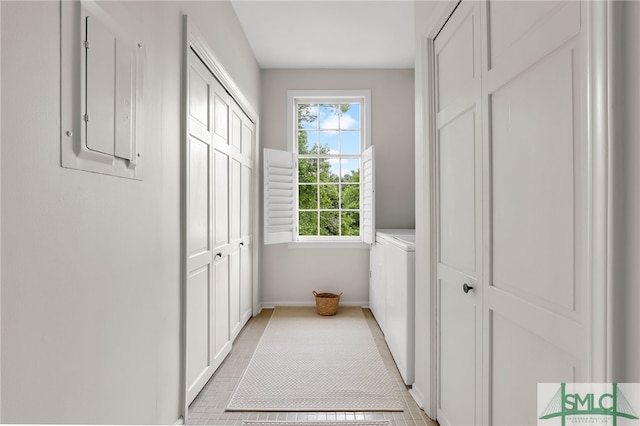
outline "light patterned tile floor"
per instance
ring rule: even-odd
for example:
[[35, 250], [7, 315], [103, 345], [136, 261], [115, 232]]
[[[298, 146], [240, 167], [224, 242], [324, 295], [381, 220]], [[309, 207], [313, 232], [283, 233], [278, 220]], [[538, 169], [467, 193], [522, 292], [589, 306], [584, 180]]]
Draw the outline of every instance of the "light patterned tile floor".
[[249, 321], [234, 343], [232, 351], [190, 406], [186, 424], [193, 425], [242, 425], [243, 420], [297, 420], [310, 421], [371, 420], [389, 420], [392, 426], [413, 426], [418, 425], [437, 426], [436, 422], [428, 418], [413, 400], [404, 384], [385, 342], [381, 331], [368, 308], [363, 311], [388, 371], [397, 385], [398, 395], [404, 406], [404, 412], [225, 412], [225, 408], [229, 401], [233, 392], [250, 360], [268, 322], [273, 310], [266, 309]]

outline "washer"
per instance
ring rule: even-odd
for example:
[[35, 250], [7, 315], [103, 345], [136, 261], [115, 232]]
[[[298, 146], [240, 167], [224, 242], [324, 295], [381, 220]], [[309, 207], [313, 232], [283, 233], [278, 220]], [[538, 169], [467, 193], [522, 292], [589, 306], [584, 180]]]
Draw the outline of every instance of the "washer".
[[415, 287], [415, 229], [381, 229], [376, 232], [376, 243], [371, 253], [370, 307], [384, 334], [388, 346], [404, 381], [408, 386], [414, 383], [414, 375]]

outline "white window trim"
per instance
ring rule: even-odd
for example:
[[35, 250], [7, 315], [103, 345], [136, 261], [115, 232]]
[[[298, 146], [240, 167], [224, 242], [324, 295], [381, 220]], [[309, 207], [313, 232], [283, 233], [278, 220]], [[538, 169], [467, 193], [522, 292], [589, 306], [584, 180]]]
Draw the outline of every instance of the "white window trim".
[[[352, 90], [288, 90], [287, 95], [287, 123], [288, 135], [287, 146], [289, 151], [297, 155], [297, 120], [295, 103], [322, 103], [326, 101], [334, 102], [338, 100], [345, 103], [352, 102], [362, 102], [363, 110], [361, 127], [363, 143], [362, 151], [359, 156], [361, 160], [363, 152], [371, 146], [371, 90], [366, 89]], [[293, 248], [369, 248], [369, 244], [364, 241], [364, 234], [357, 237], [317, 237], [299, 236], [296, 231], [293, 236], [294, 241], [288, 243], [288, 247]], [[296, 199], [295, 204], [297, 207], [297, 176], [296, 179]]]

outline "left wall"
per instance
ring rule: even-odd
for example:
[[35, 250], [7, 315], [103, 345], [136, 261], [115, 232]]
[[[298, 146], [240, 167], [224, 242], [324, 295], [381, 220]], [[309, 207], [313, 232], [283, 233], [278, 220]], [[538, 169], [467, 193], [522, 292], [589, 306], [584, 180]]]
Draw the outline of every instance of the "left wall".
[[182, 33], [182, 14], [187, 13], [256, 111], [260, 103], [260, 70], [229, 2], [105, 2], [102, 6], [124, 8], [140, 23], [146, 45], [144, 139], [145, 173], [143, 182], [60, 168], [60, 2], [1, 2], [1, 168], [1, 330], [1, 410], [3, 423], [172, 424], [180, 421], [182, 407], [181, 328], [180, 176]]

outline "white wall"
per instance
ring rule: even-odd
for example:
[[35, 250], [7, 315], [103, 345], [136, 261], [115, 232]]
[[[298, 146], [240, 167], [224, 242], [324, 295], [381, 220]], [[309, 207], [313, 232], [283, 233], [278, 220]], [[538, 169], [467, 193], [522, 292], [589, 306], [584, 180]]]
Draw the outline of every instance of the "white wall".
[[122, 8], [137, 19], [145, 40], [147, 59], [145, 81], [144, 150], [145, 174], [143, 182], [61, 168], [60, 163], [59, 2], [39, 2], [2, 2], [2, 110], [2, 235], [1, 240], [2, 260], [2, 421], [10, 423], [68, 423], [147, 424], [176, 423], [181, 415], [183, 379], [181, 375], [180, 162], [182, 38], [182, 13], [188, 13], [256, 110], [259, 105], [260, 71], [229, 2], [104, 2], [107, 9]]
[[[372, 142], [376, 151], [376, 228], [414, 228], [414, 126], [413, 83], [414, 75], [412, 69], [394, 70], [271, 70], [262, 71], [261, 138], [264, 147], [287, 150], [287, 89], [372, 89]], [[369, 251], [365, 249], [293, 249], [284, 244], [262, 246], [262, 301], [263, 305], [313, 303], [312, 290], [335, 292], [344, 292], [342, 300], [346, 303], [368, 303]]]
[[640, 235], [640, 120], [640, 51], [636, 42], [640, 39], [640, 3], [623, 1], [613, 3], [615, 36], [619, 37], [612, 42], [616, 64], [613, 76], [613, 116], [612, 165], [613, 179], [612, 190], [613, 208], [612, 246], [613, 326], [613, 375], [612, 380], [622, 382], [640, 382], [640, 308]]

